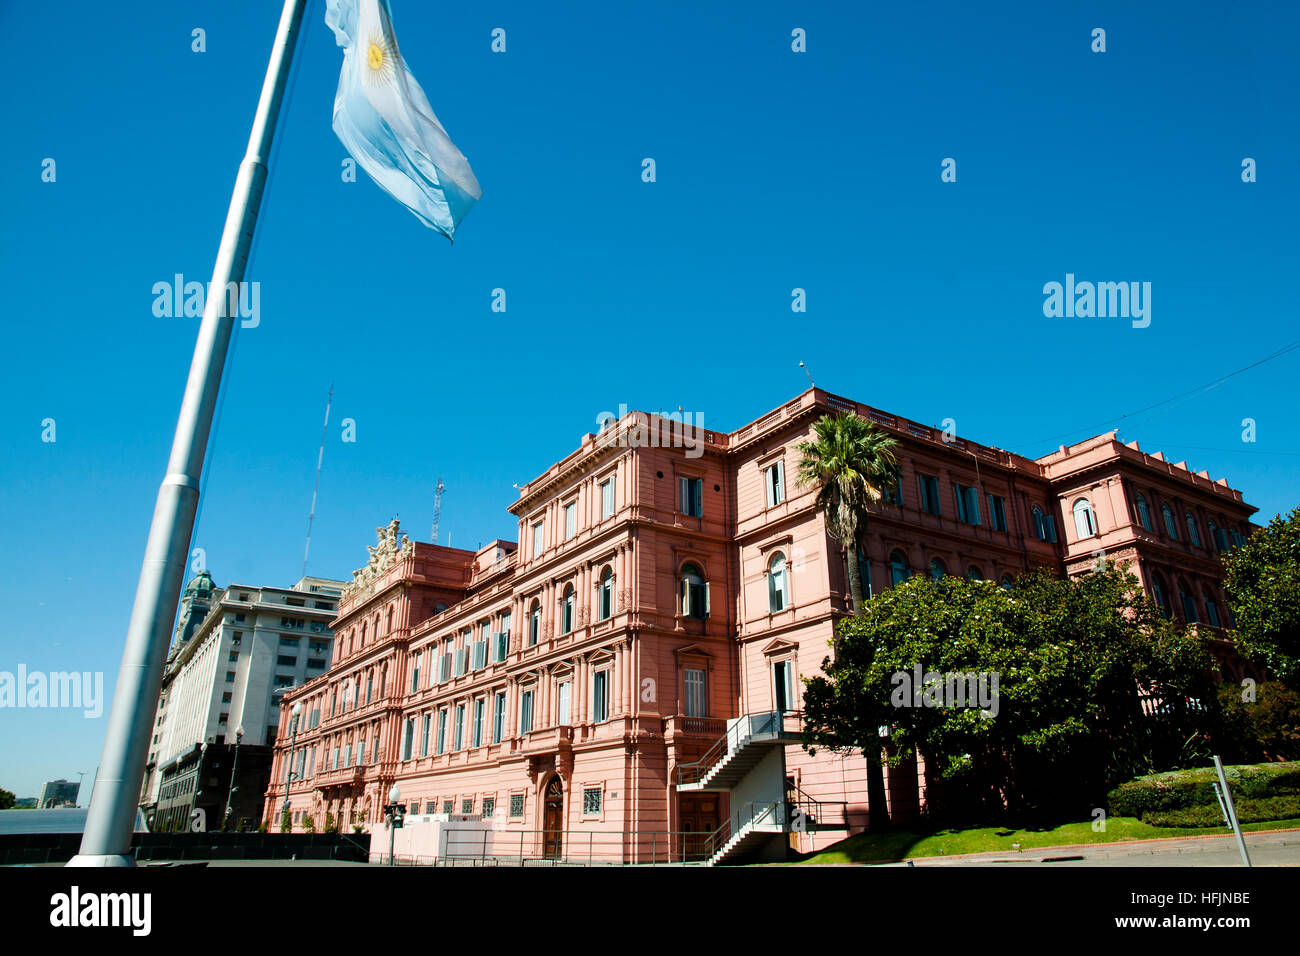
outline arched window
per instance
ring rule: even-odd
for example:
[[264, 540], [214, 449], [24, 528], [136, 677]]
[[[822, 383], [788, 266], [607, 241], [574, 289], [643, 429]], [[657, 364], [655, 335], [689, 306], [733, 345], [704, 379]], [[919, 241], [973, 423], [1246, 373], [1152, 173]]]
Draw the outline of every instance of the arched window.
[[1179, 591], [1180, 603], [1182, 607], [1184, 617], [1187, 623], [1199, 623], [1199, 617], [1195, 601], [1185, 581], [1180, 579], [1178, 583]]
[[1159, 574], [1152, 575], [1152, 589], [1155, 601], [1165, 617], [1170, 617], [1172, 613], [1168, 595], [1162, 579]]
[[611, 568], [606, 567], [600, 580], [599, 593], [599, 616], [601, 620], [607, 620], [612, 616], [613, 602], [613, 573]]
[[782, 553], [778, 552], [774, 555], [769, 564], [768, 582], [769, 586], [769, 608], [772, 613], [783, 611], [789, 606], [789, 578], [786, 559]]
[[445, 602], [438, 602], [434, 608], [434, 613], [438, 614], [446, 610], [448, 606]]
[[679, 605], [681, 614], [698, 619], [706, 619], [709, 613], [709, 590], [708, 583], [704, 581], [701, 571], [696, 565], [688, 563], [681, 568], [679, 595]]
[[929, 572], [932, 581], [940, 581], [948, 572], [946, 565], [939, 557], [933, 557], [929, 565]]
[[1218, 628], [1222, 626], [1217, 604], [1209, 591], [1205, 590], [1203, 594], [1209, 624], [1214, 627]]
[[1208, 519], [1208, 527], [1210, 543], [1210, 547], [1217, 551], [1221, 551], [1225, 549], [1221, 541], [1221, 531], [1218, 527], [1213, 519]]
[[906, 558], [900, 551], [894, 550], [890, 556], [891, 580], [893, 585], [897, 585], [908, 579], [911, 575], [911, 571]]
[[1014, 586], [1013, 580], [1010, 575], [1004, 573], [999, 582], [1001, 587], [1007, 590], [1013, 590]]
[[567, 585], [564, 591], [561, 604], [561, 634], [568, 634], [574, 629], [575, 593], [572, 585]]
[[386, 633], [391, 634], [393, 629], [394, 608], [390, 607], [387, 613], [387, 620]]
[[1076, 527], [1076, 534], [1079, 539], [1090, 537], [1097, 533], [1097, 526], [1091, 503], [1085, 498], [1080, 498], [1073, 503], [1072, 511]]
[[982, 571], [978, 566], [972, 565], [967, 568], [967, 577], [969, 580], [976, 581], [984, 580], [984, 576]]
[[528, 643], [530, 647], [537, 645], [540, 634], [541, 612], [540, 603], [534, 599], [530, 613], [529, 620]]
[[1144, 495], [1139, 493], [1136, 500], [1138, 517], [1141, 525], [1146, 531], [1153, 531], [1152, 519], [1147, 501]]
[[1162, 513], [1168, 535], [1174, 540], [1179, 540], [1176, 521], [1172, 509], [1167, 503], [1162, 506]]
[[1201, 540], [1198, 525], [1192, 512], [1189, 511], [1185, 513], [1185, 518], [1191, 543], [1195, 546], [1201, 547]]
[[1032, 510], [1032, 514], [1036, 536], [1039, 540], [1047, 542], [1057, 542], [1056, 525], [1054, 517], [1045, 513], [1040, 506], [1035, 505]]
[[[356, 650], [359, 648], [363, 648], [366, 646], [367, 624], [363, 622], [360, 629], [359, 640], [359, 645], [354, 641], [352, 645], [352, 650]], [[354, 630], [354, 636], [356, 633]]]

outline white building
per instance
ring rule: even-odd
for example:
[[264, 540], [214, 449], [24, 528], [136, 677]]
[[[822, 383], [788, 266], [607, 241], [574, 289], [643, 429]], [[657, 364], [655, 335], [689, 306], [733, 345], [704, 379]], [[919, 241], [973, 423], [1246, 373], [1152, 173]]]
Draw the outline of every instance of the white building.
[[[211, 579], [200, 579], [193, 580], [182, 600], [182, 615], [164, 676], [141, 801], [146, 811], [158, 803], [162, 767], [202, 743], [235, 743], [236, 730], [242, 730], [244, 745], [273, 745], [277, 731], [280, 693], [325, 673], [331, 661], [333, 634], [330, 625], [337, 612], [338, 598], [346, 582], [306, 576], [290, 588], [261, 587], [232, 584], [223, 590], [211, 587]], [[197, 625], [190, 618], [193, 609], [207, 612]], [[191, 591], [210, 589], [204, 600], [194, 600]]]

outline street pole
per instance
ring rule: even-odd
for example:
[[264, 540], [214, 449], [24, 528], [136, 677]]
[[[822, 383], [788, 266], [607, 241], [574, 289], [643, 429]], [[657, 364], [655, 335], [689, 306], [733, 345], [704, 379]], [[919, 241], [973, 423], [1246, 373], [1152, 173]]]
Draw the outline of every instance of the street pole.
[[209, 289], [166, 472], [156, 500], [108, 724], [101, 763], [106, 783], [93, 792], [80, 849], [68, 866], [133, 866], [130, 844], [166, 656], [194, 524], [204, 459], [237, 310], [230, 316], [228, 289], [241, 287], [266, 180], [271, 145], [307, 0], [285, 0], [250, 136], [247, 152], [240, 166]]
[[291, 812], [289, 790], [291, 781], [296, 777], [292, 770], [292, 764], [296, 743], [296, 737], [302, 706], [301, 701], [295, 703], [292, 710], [291, 737], [291, 745], [286, 765], [285, 786], [285, 792], [281, 820]]
[[236, 742], [224, 818], [223, 821], [223, 830], [228, 827], [232, 809], [233, 795], [237, 770], [240, 744], [242, 740], [243, 731], [242, 726], [236, 730]]
[[1244, 839], [1236, 813], [1234, 804], [1220, 757], [1216, 754], [1213, 758], [1222, 794], [1222, 799], [1226, 807], [1226, 814], [1229, 824], [1233, 831], [1244, 866], [1248, 868], [1252, 866]]

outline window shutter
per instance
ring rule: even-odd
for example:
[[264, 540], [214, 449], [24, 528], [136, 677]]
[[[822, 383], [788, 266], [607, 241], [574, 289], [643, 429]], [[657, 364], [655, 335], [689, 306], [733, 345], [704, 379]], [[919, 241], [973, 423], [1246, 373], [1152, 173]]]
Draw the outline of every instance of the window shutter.
[[776, 488], [777, 504], [781, 503], [785, 499], [784, 480], [784, 466], [782, 460], [776, 463]]
[[704, 615], [706, 618], [710, 616], [710, 591], [709, 582], [705, 581], [703, 585], [704, 593]]
[[680, 476], [679, 481], [679, 511], [684, 514], [688, 513], [689, 495], [689, 479]]

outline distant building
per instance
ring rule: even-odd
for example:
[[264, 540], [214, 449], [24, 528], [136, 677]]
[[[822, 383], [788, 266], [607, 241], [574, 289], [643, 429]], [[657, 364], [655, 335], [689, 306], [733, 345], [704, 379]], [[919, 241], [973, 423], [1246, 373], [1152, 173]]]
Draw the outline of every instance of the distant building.
[[36, 808], [38, 804], [38, 797], [26, 797], [24, 798], [17, 798], [12, 809], [27, 809]]
[[[273, 745], [279, 716], [279, 697], [284, 691], [325, 673], [332, 655], [332, 622], [344, 582], [306, 576], [291, 588], [261, 587], [233, 584], [223, 589], [215, 588], [206, 572], [189, 582], [182, 597], [182, 608], [164, 676], [141, 798], [141, 806], [149, 816], [162, 806], [169, 822], [188, 817], [196, 790], [203, 790], [195, 756], [203, 742], [214, 746], [207, 760], [219, 762], [228, 744], [232, 755], [236, 732], [242, 730], [240, 777], [263, 761], [257, 750]], [[210, 769], [204, 761], [206, 777], [230, 777], [229, 764]], [[236, 784], [242, 792], [257, 785], [252, 778]], [[214, 828], [220, 821], [220, 814], [207, 825]]]
[[44, 783], [37, 805], [40, 808], [76, 807], [80, 783], [60, 779]]

